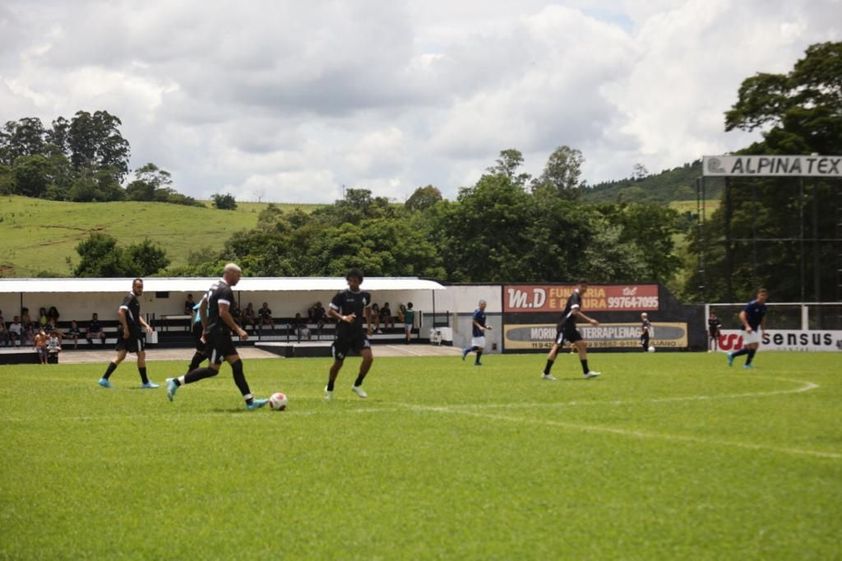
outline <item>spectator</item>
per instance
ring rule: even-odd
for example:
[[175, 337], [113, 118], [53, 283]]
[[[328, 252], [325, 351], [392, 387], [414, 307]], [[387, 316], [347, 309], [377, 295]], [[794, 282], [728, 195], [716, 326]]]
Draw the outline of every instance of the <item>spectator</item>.
[[404, 318], [405, 332], [406, 338], [405, 343], [408, 344], [410, 343], [412, 332], [414, 325], [415, 313], [412, 302], [409, 302], [404, 313]]
[[264, 302], [262, 306], [258, 311], [259, 323], [260, 329], [262, 330], [264, 326], [268, 325], [270, 332], [273, 330], [273, 325], [272, 310], [268, 308], [268, 303]]
[[718, 349], [718, 342], [720, 335], [720, 331], [722, 324], [714, 311], [711, 311], [708, 320], [708, 329], [709, 339], [708, 352], [717, 351]]
[[399, 304], [397, 314], [397, 319], [398, 323], [403, 325], [404, 323], [404, 318], [406, 310], [406, 306], [403, 304]]
[[252, 328], [252, 332], [257, 332], [257, 318], [256, 313], [251, 302], [249, 302], [243, 312], [242, 316], [243, 322], [242, 327], [247, 330], [250, 324]]
[[78, 339], [83, 335], [77, 325], [77, 323], [74, 319], [71, 323], [70, 329], [62, 336], [68, 339], [72, 339], [74, 343], [74, 350], [78, 348]]
[[48, 335], [52, 333], [58, 333], [59, 337], [63, 337], [63, 332], [59, 329], [57, 324], [57, 320], [49, 316], [48, 321], [45, 330]]
[[8, 328], [8, 332], [10, 345], [15, 344], [19, 347], [21, 344], [23, 327], [22, 326], [19, 316], [14, 316], [13, 319]]
[[86, 332], [86, 339], [89, 344], [93, 344], [93, 338], [95, 337], [99, 339], [101, 344], [105, 344], [106, 336], [102, 324], [98, 319], [98, 313], [93, 313]]
[[371, 307], [371, 315], [370, 315], [373, 325], [368, 327], [376, 333], [383, 333], [380, 329], [380, 309], [379, 304], [373, 303]]
[[11, 344], [10, 335], [8, 330], [6, 327], [5, 323], [2, 319], [2, 315], [0, 315], [0, 342], [5, 346], [10, 346]]
[[57, 326], [60, 316], [59, 312], [55, 306], [51, 306], [47, 312], [48, 321], [49, 320], [53, 320], [53, 321]]
[[5, 319], [3, 315], [2, 310], [0, 310], [0, 323], [3, 323], [5, 326]]
[[61, 346], [61, 340], [59, 336], [58, 332], [54, 332], [49, 335], [47, 341], [46, 348], [47, 356], [48, 358], [47, 362], [51, 361], [49, 359], [54, 358], [54, 362], [58, 363], [58, 356], [62, 349]]
[[193, 317], [193, 309], [195, 305], [192, 294], [188, 294], [185, 303], [184, 301], [183, 314]]
[[302, 338], [305, 337], [309, 340], [311, 337], [309, 328], [301, 313], [296, 313], [294, 318], [292, 322], [292, 327], [293, 331], [296, 335], [298, 342], [301, 342]]
[[45, 329], [47, 325], [48, 321], [47, 311], [45, 307], [40, 307], [38, 314], [38, 329]]
[[322, 302], [316, 302], [308, 311], [310, 322], [316, 325], [317, 332], [317, 336], [321, 335], [323, 327], [327, 319], [325, 310], [321, 303]]
[[382, 325], [384, 329], [390, 326], [393, 328], [395, 327], [394, 319], [388, 302], [383, 304], [383, 306], [380, 310], [380, 320]]
[[35, 332], [35, 325], [34, 325], [27, 307], [22, 307], [20, 321], [22, 327], [20, 336], [21, 344], [25, 345], [32, 344]]
[[47, 337], [45, 332], [42, 328], [35, 336], [34, 341], [34, 345], [38, 358], [39, 364], [47, 364]]

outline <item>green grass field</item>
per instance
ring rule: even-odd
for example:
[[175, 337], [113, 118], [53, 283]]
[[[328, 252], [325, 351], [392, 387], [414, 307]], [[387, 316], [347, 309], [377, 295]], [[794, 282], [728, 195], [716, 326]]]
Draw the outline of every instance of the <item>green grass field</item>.
[[[257, 223], [258, 215], [267, 203], [238, 203], [238, 208], [232, 211], [159, 203], [137, 202], [79, 203], [37, 199], [15, 196], [2, 196], [0, 203], [0, 276], [17, 277], [34, 276], [43, 271], [69, 276], [73, 268], [66, 259], [71, 258], [73, 265], [78, 264], [79, 257], [75, 250], [77, 244], [94, 232], [102, 232], [115, 237], [122, 246], [140, 242], [146, 237], [165, 248], [173, 266], [186, 264], [191, 251], [221, 250], [225, 241], [237, 231], [253, 228]], [[278, 205], [284, 207], [314, 208], [318, 205]]]
[[[554, 370], [558, 383], [539, 380], [543, 355], [491, 355], [480, 369], [455, 358], [377, 358], [366, 385], [370, 398], [362, 401], [349, 391], [359, 359], [349, 359], [331, 404], [321, 399], [329, 359], [247, 360], [246, 373], [256, 394], [284, 390], [291, 398], [288, 412], [244, 411], [227, 365], [219, 377], [180, 389], [173, 404], [166, 400], [164, 389], [139, 391], [137, 371], [127, 362], [113, 375], [114, 390], [102, 390], [95, 383], [105, 365], [0, 366], [0, 435], [0, 559], [392, 559], [829, 560], [842, 558], [842, 370], [838, 354], [759, 353], [755, 371], [726, 367], [722, 354], [592, 354], [591, 366], [604, 372], [600, 379], [583, 381], [575, 356], [561, 355]], [[159, 382], [182, 369], [184, 363], [150, 363], [150, 376]]]

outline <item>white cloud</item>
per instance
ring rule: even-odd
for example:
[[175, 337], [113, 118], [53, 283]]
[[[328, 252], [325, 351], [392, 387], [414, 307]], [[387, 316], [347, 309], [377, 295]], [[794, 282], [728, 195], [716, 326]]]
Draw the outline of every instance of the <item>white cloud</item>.
[[758, 71], [786, 72], [812, 42], [839, 39], [841, 0], [683, 0], [627, 0], [623, 2], [572, 0], [365, 1], [350, 3], [308, 3], [264, 0], [238, 3], [200, 0], [132, 2], [6, 0], [0, 7], [0, 119], [71, 117], [75, 111], [105, 109], [122, 118], [124, 135], [131, 142], [133, 167], [151, 161], [172, 172], [177, 188], [196, 197], [228, 191], [243, 199], [314, 202], [335, 200], [343, 185], [369, 188], [381, 195], [404, 200], [416, 186], [434, 183], [452, 198], [459, 187], [473, 183], [503, 148], [518, 148], [526, 155], [528, 171], [538, 174], [551, 150], [563, 143], [584, 151], [585, 175], [590, 182], [626, 176], [637, 161], [654, 171], [745, 145], [757, 136], [723, 132], [723, 114], [734, 101], [740, 81]]

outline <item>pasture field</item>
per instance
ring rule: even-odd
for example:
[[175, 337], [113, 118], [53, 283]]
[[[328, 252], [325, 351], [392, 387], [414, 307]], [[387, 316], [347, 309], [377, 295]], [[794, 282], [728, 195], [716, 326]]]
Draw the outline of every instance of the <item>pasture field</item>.
[[[377, 358], [365, 385], [370, 397], [362, 401], [350, 391], [359, 359], [349, 359], [338, 381], [334, 402], [321, 399], [330, 359], [246, 360], [245, 372], [257, 396], [282, 389], [291, 397], [288, 412], [245, 411], [226, 365], [219, 377], [181, 388], [171, 404], [163, 389], [140, 391], [135, 366], [127, 361], [114, 373], [112, 391], [95, 385], [105, 365], [0, 366], [0, 559], [29, 560], [261, 559], [746, 560], [842, 560], [842, 364], [837, 353], [760, 353], [754, 370], [726, 367], [724, 355], [679, 353], [591, 354], [590, 364], [604, 376], [584, 381], [576, 357], [561, 354], [553, 371], [560, 381], [542, 382], [543, 355], [489, 355], [481, 368], [455, 358]], [[182, 371], [186, 362], [150, 362], [150, 378], [159, 382]]]
[[[147, 238], [161, 245], [166, 251], [172, 265], [186, 265], [191, 252], [221, 251], [225, 241], [236, 232], [255, 227], [260, 212], [268, 203], [238, 203], [238, 208], [232, 211], [220, 210], [210, 207], [193, 207], [163, 203], [141, 202], [128, 202], [79, 203], [38, 199], [16, 196], [2, 196], [0, 203], [0, 276], [15, 277], [35, 276], [45, 271], [54, 275], [70, 276], [72, 268], [80, 261], [74, 247], [92, 232], [106, 233], [117, 239], [120, 246], [138, 243]], [[284, 208], [298, 207], [308, 210], [318, 205], [279, 205]]]

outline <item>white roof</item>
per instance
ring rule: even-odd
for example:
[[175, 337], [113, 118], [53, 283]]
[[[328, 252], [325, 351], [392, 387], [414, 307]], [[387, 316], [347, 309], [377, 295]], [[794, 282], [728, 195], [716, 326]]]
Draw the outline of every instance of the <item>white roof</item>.
[[[122, 293], [131, 290], [132, 278], [0, 278], [0, 293]], [[329, 291], [337, 291], [348, 287], [346, 280], [340, 277], [243, 277], [234, 288], [235, 291], [252, 292]], [[363, 290], [373, 291], [440, 290], [446, 289], [439, 282], [413, 277], [366, 277], [362, 285]], [[204, 292], [219, 277], [197, 278], [161, 278], [152, 277], [144, 279], [144, 292]]]

